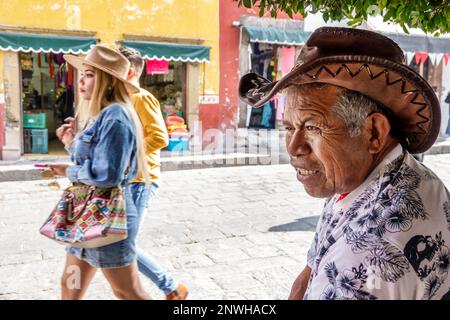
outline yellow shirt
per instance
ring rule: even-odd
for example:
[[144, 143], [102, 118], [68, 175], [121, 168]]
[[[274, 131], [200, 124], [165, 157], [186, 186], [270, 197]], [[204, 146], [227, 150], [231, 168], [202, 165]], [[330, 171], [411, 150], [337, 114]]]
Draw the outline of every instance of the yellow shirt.
[[[132, 95], [131, 99], [137, 113], [141, 121], [144, 133], [144, 143], [146, 151], [146, 157], [149, 169], [150, 179], [154, 183], [158, 184], [160, 180], [160, 150], [167, 146], [169, 142], [168, 132], [163, 118], [158, 100], [149, 92], [141, 88], [139, 93]], [[141, 177], [137, 177], [136, 179], [130, 182], [142, 182], [145, 180]]]

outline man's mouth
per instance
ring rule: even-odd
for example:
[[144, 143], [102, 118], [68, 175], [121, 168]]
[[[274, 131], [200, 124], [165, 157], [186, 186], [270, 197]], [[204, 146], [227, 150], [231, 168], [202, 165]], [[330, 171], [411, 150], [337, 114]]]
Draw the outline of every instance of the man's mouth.
[[315, 174], [319, 172], [318, 170], [308, 170], [300, 168], [297, 168], [297, 173], [302, 176], [309, 176]]

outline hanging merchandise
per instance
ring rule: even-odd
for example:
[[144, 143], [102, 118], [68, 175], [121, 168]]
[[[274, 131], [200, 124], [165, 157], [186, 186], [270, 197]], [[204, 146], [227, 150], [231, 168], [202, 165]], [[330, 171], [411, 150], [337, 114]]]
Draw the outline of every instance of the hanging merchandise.
[[38, 68], [42, 68], [41, 55], [41, 53], [37, 53], [36, 55], [37, 63]]
[[272, 116], [272, 107], [270, 102], [269, 102], [265, 104], [264, 103], [262, 117], [261, 121], [261, 125], [267, 128], [271, 127], [270, 120]]
[[426, 61], [428, 57], [428, 53], [426, 52], [416, 52], [415, 57], [416, 64], [420, 64], [420, 63], [424, 64]]
[[66, 87], [67, 83], [67, 74], [65, 65], [61, 65], [58, 69], [58, 70], [56, 74], [56, 83], [58, 87]]
[[147, 75], [155, 75], [160, 74], [164, 75], [169, 73], [169, 62], [164, 60], [147, 60], [146, 63], [146, 71]]
[[57, 65], [62, 65], [65, 61], [63, 57], [64, 53], [57, 53], [59, 54], [54, 54], [53, 59], [54, 63], [59, 64]]
[[33, 69], [33, 63], [32, 59], [30, 55], [22, 55], [20, 62], [21, 62], [21, 69], [24, 71], [32, 71]]
[[67, 64], [66, 65], [68, 70], [67, 71], [67, 80], [66, 82], [67, 86], [72, 86], [73, 84], [73, 69], [71, 65]]
[[276, 120], [281, 121], [283, 120], [284, 115], [285, 103], [286, 99], [286, 95], [283, 93], [279, 95], [278, 96], [276, 102], [277, 102], [276, 107]]
[[52, 53], [53, 52], [49, 53], [48, 59], [49, 73], [50, 78], [53, 78], [54, 74], [54, 70], [53, 57], [54, 54]]
[[444, 61], [446, 67], [447, 66], [450, 56], [450, 54], [446, 53], [446, 55], [445, 53], [443, 57]]
[[281, 66], [280, 68], [283, 74], [283, 76], [288, 73], [293, 69], [295, 62], [295, 55], [296, 51], [295, 47], [284, 47], [280, 50], [282, 51], [282, 55]]

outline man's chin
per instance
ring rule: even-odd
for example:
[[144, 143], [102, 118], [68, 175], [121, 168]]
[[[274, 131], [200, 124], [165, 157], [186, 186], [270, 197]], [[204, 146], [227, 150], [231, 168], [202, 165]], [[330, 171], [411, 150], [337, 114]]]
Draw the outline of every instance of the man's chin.
[[334, 193], [329, 191], [317, 188], [312, 188], [304, 185], [304, 190], [305, 188], [306, 193], [312, 197], [319, 198], [328, 198], [334, 195]]

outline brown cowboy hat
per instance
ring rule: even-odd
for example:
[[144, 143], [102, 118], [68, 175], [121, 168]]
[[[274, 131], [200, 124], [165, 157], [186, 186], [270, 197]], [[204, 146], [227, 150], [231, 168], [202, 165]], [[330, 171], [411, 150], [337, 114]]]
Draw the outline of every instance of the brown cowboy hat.
[[107, 46], [99, 44], [100, 45], [94, 45], [85, 57], [83, 58], [73, 55], [63, 55], [64, 59], [76, 69], [81, 69], [83, 65], [88, 65], [101, 70], [111, 75], [124, 83], [127, 89], [131, 93], [136, 93], [140, 91], [139, 87], [138, 87], [131, 82], [127, 80], [128, 71], [130, 67], [130, 61], [118, 51]]
[[400, 127], [395, 129], [400, 132], [402, 143], [411, 153], [422, 153], [432, 146], [438, 136], [440, 125], [440, 109], [438, 100], [430, 85], [415, 71], [404, 64], [404, 55], [399, 46], [392, 40], [380, 34], [366, 30], [332, 27], [323, 27], [314, 31], [302, 49], [294, 67], [290, 72], [278, 81], [272, 82], [254, 73], [247, 74], [241, 78], [239, 85], [239, 95], [241, 100], [254, 107], [261, 107], [277, 93], [291, 85], [299, 85], [311, 83], [325, 83], [353, 90], [363, 94], [382, 104], [387, 107]]

